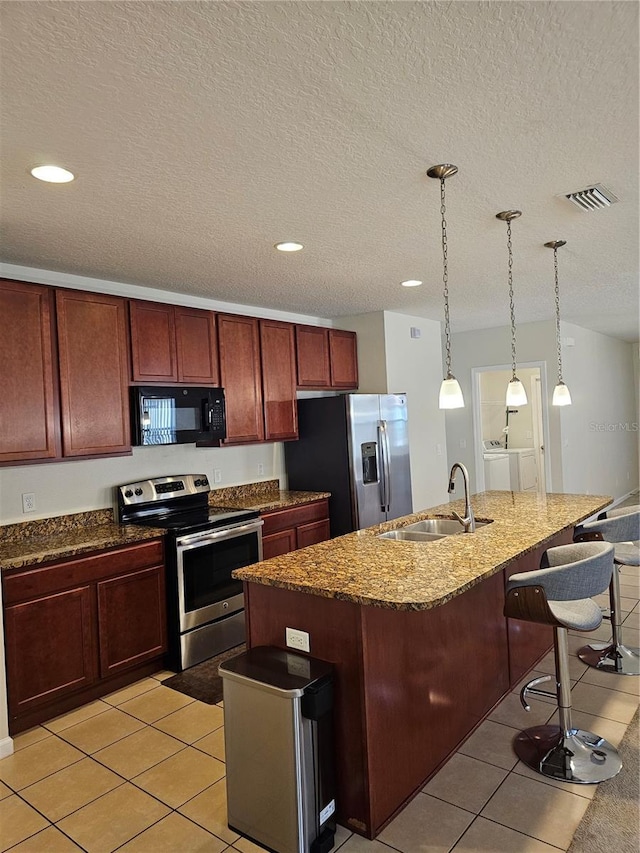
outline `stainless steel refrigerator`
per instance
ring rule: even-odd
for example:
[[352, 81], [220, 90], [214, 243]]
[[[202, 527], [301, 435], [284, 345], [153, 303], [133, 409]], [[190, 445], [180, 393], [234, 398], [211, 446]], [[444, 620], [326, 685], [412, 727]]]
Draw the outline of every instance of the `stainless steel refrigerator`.
[[336, 536], [412, 513], [406, 394], [346, 394], [340, 396], [298, 399], [299, 440], [285, 443], [285, 457], [289, 490], [331, 491], [330, 510], [331, 535]]

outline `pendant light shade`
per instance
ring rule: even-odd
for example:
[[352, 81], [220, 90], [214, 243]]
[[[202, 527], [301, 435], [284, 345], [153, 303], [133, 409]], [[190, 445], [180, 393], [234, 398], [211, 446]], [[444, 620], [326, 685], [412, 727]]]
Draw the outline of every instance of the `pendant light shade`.
[[451, 376], [442, 381], [439, 394], [439, 409], [454, 409], [464, 407], [464, 401], [462, 391], [457, 379]]
[[513, 260], [511, 233], [511, 221], [521, 216], [521, 210], [508, 210], [496, 214], [497, 218], [507, 222], [508, 275], [511, 328], [512, 377], [508, 384], [506, 395], [506, 408], [513, 406], [522, 406], [527, 404], [527, 396], [523, 385], [516, 375], [516, 337], [515, 314], [513, 294], [513, 276], [512, 272]]
[[461, 388], [457, 380], [451, 372], [451, 343], [448, 289], [448, 251], [446, 226], [445, 179], [454, 175], [458, 172], [457, 166], [450, 164], [442, 164], [431, 167], [426, 173], [430, 177], [440, 180], [442, 253], [443, 257], [443, 285], [446, 351], [446, 375], [441, 385], [439, 396], [439, 409], [453, 409], [465, 407]]
[[560, 381], [555, 387], [553, 392], [552, 403], [553, 406], [564, 406], [571, 405], [572, 401], [569, 389], [564, 382]]
[[557, 249], [565, 245], [567, 241], [559, 240], [544, 243], [545, 247], [552, 248], [554, 252], [555, 292], [556, 341], [557, 351], [558, 377], [558, 382], [554, 389], [552, 400], [552, 406], [566, 406], [572, 403], [571, 396], [568, 388], [564, 382], [562, 376], [562, 353], [561, 348], [560, 325], [559, 287]]
[[506, 407], [527, 405], [527, 399], [526, 392], [522, 383], [518, 378], [512, 378], [508, 383], [506, 395]]

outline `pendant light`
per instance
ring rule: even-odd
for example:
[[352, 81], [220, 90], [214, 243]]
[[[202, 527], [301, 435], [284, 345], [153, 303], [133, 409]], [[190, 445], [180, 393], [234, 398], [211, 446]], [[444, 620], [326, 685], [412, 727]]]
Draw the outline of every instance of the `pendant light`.
[[446, 178], [453, 176], [458, 172], [458, 167], [451, 164], [442, 164], [431, 167], [427, 172], [428, 177], [440, 180], [442, 249], [443, 259], [443, 279], [446, 357], [446, 374], [441, 384], [439, 395], [439, 409], [452, 409], [464, 407], [464, 401], [461, 388], [457, 380], [451, 372], [451, 341], [448, 290], [448, 254], [446, 225], [445, 182]]
[[562, 378], [562, 362], [560, 326], [559, 289], [557, 249], [567, 244], [565, 240], [558, 240], [545, 243], [545, 247], [552, 248], [554, 252], [555, 288], [555, 307], [556, 329], [557, 360], [558, 364], [558, 382], [554, 389], [552, 401], [552, 406], [564, 406], [571, 405], [572, 402], [569, 390]]
[[513, 276], [512, 272], [513, 260], [511, 236], [511, 221], [521, 216], [521, 210], [508, 210], [496, 214], [497, 218], [507, 222], [508, 273], [511, 327], [512, 377], [507, 386], [506, 399], [506, 406], [509, 407], [526, 405], [528, 401], [523, 384], [516, 376], [516, 340], [515, 317], [513, 294]]

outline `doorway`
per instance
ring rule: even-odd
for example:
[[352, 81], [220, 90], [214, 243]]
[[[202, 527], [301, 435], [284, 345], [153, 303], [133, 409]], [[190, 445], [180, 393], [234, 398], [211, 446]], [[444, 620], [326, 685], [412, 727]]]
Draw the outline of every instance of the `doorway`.
[[474, 452], [476, 468], [476, 481], [478, 490], [492, 489], [533, 490], [544, 492], [550, 480], [550, 469], [547, 414], [543, 401], [546, 397], [546, 365], [543, 361], [518, 365], [518, 376], [527, 391], [528, 404], [507, 409], [505, 401], [506, 388], [512, 374], [509, 365], [497, 365], [472, 369], [472, 389]]

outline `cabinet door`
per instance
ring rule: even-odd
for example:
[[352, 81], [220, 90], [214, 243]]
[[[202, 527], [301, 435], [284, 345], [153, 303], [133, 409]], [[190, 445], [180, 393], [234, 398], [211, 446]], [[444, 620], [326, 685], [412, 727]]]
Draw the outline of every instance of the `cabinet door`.
[[227, 426], [227, 435], [226, 444], [255, 442], [264, 440], [264, 427], [260, 359], [258, 320], [254, 318], [220, 314], [218, 318], [218, 336], [221, 383], [225, 391]]
[[60, 384], [63, 437], [63, 455], [69, 456], [122, 454], [131, 451], [128, 388], [128, 356], [125, 301], [119, 297], [76, 291], [58, 290], [56, 296], [59, 348]]
[[328, 333], [328, 329], [320, 327], [305, 326], [297, 325], [296, 330], [297, 384], [301, 388], [307, 387], [316, 388], [329, 388], [331, 379], [330, 375]]
[[0, 283], [0, 316], [2, 324], [0, 334], [0, 462], [53, 458], [60, 455], [59, 436], [59, 413], [57, 405], [55, 371], [53, 355], [52, 293], [48, 288], [3, 279]]
[[174, 310], [177, 348], [178, 382], [199, 385], [218, 385], [219, 381], [215, 314], [209, 311], [176, 306]]
[[97, 583], [100, 677], [106, 677], [162, 655], [166, 649], [166, 608], [163, 566], [156, 566], [102, 581]]
[[331, 375], [331, 386], [335, 388], [358, 388], [357, 351], [357, 337], [354, 332], [329, 329], [329, 344]]
[[91, 586], [84, 586], [63, 592], [6, 607], [4, 615], [5, 621], [7, 676], [10, 718], [14, 717], [32, 708], [49, 703], [60, 697], [91, 684], [96, 679], [96, 660], [91, 611]]
[[263, 559], [267, 559], [288, 553], [296, 549], [296, 532], [294, 528], [290, 528], [270, 535], [264, 536], [262, 540], [263, 548]]
[[133, 300], [129, 300], [129, 309], [131, 336], [132, 366], [132, 377], [134, 381], [162, 382], [169, 383], [178, 381], [178, 375], [176, 351], [176, 336], [174, 310], [173, 305]]
[[330, 527], [329, 518], [299, 526], [296, 531], [297, 535], [297, 548], [302, 548], [328, 540], [330, 537]]
[[298, 438], [296, 388], [295, 336], [293, 324], [270, 320], [259, 320], [260, 334], [265, 434], [265, 440], [278, 441]]

